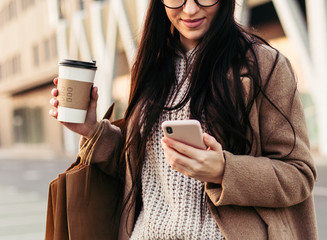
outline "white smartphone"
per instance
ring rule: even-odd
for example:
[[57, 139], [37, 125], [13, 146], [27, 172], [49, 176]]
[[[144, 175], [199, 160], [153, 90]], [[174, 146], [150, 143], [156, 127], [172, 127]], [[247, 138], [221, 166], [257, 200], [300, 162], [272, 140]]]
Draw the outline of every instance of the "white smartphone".
[[203, 141], [202, 131], [200, 123], [198, 120], [174, 120], [172, 121], [164, 121], [162, 124], [162, 129], [164, 133], [165, 136], [176, 140], [191, 146], [201, 149], [205, 149], [207, 148]]

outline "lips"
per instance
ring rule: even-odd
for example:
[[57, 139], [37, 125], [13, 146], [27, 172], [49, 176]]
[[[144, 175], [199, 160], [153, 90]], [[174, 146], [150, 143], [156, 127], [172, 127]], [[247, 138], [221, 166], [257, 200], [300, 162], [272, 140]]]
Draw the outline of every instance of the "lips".
[[205, 18], [200, 18], [196, 19], [182, 19], [183, 24], [187, 27], [190, 28], [194, 28], [198, 27], [203, 23], [204, 19]]

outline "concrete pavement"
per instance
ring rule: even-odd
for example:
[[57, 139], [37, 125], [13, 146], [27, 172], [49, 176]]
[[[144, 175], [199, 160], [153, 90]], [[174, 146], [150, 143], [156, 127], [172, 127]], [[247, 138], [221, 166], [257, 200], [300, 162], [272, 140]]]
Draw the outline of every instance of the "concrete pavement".
[[[0, 154], [0, 240], [39, 240], [44, 239], [48, 190], [48, 183], [60, 173], [70, 166], [73, 160], [59, 159], [50, 161], [25, 159], [24, 160], [16, 159], [2, 159]], [[314, 196], [316, 208], [319, 234], [319, 239], [323, 240], [327, 239], [327, 159], [314, 155], [317, 164], [318, 176], [317, 182], [314, 191]]]
[[[14, 158], [8, 159], [3, 159], [1, 154], [0, 157], [0, 240], [40, 240], [44, 239], [47, 206], [48, 186], [49, 182], [70, 166], [71, 162], [66, 159], [52, 160], [44, 160], [18, 159]], [[42, 158], [41, 154], [38, 158]]]
[[33, 192], [23, 192], [19, 191], [13, 187], [6, 187], [0, 186], [0, 240], [31, 240], [44, 239], [45, 222], [46, 210], [46, 202], [45, 198], [40, 196], [40, 194]]

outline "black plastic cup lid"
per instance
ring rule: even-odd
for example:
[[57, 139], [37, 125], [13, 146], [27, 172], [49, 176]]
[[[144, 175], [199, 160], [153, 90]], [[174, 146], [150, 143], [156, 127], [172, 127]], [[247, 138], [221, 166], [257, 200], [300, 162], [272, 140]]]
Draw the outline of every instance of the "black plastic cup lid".
[[79, 61], [78, 60], [62, 59], [58, 64], [59, 66], [63, 66], [74, 67], [88, 69], [97, 70], [96, 61], [92, 60], [91, 62]]

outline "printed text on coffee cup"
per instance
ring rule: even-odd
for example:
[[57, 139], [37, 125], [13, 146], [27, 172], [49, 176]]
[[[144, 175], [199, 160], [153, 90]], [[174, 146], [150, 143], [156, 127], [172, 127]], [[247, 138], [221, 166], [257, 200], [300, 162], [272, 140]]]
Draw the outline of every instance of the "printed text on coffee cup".
[[85, 82], [66, 79], [59, 78], [57, 87], [58, 91], [58, 97], [57, 97], [59, 104], [59, 106], [64, 107], [76, 109], [87, 110], [88, 108], [89, 103], [90, 99], [90, 92], [93, 84], [91, 83]]

